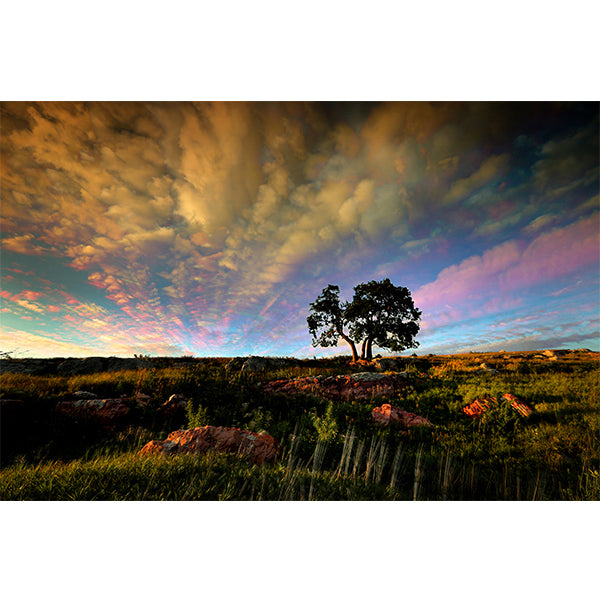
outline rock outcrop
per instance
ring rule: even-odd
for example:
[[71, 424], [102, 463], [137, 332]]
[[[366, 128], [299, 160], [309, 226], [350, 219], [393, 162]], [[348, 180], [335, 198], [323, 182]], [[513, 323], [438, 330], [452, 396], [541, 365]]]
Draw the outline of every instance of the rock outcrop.
[[172, 417], [181, 416], [185, 414], [187, 403], [187, 399], [181, 394], [173, 394], [162, 405], [158, 407], [158, 413], [167, 418]]
[[487, 396], [477, 399], [462, 409], [465, 414], [472, 417], [479, 417], [485, 412], [494, 406], [498, 406], [503, 402], [508, 402], [512, 408], [519, 412], [523, 417], [527, 417], [532, 414], [533, 410], [532, 408], [512, 394], [508, 393], [501, 396], [500, 401], [495, 397], [491, 396]]
[[165, 454], [170, 455], [184, 453], [204, 453], [208, 451], [229, 452], [241, 454], [248, 457], [251, 462], [259, 465], [275, 461], [281, 449], [277, 440], [267, 433], [258, 433], [231, 427], [218, 427], [209, 425], [187, 430], [178, 430], [170, 433], [164, 441], [150, 441], [140, 451], [140, 455]]
[[121, 425], [130, 412], [130, 408], [126, 403], [126, 398], [111, 399], [81, 399], [73, 401], [59, 401], [56, 406], [56, 411], [65, 416], [75, 419], [81, 419], [95, 423], [104, 429], [111, 432]]
[[278, 393], [290, 395], [315, 395], [335, 401], [369, 400], [376, 397], [392, 396], [406, 386], [407, 374], [388, 374], [364, 372], [349, 375], [304, 377], [295, 379], [271, 381], [263, 385], [263, 390], [268, 393]]
[[90, 374], [104, 372], [112, 372], [124, 370], [135, 370], [155, 368], [159, 365], [151, 361], [137, 358], [99, 357], [90, 357], [86, 358], [69, 358], [65, 360], [58, 365], [56, 370], [58, 374], [66, 375], [83, 374]]
[[388, 425], [392, 423], [396, 423], [403, 428], [409, 428], [415, 426], [432, 426], [432, 423], [427, 419], [423, 417], [392, 406], [389, 404], [384, 404], [380, 407], [375, 407], [372, 412], [372, 420], [382, 425]]
[[58, 362], [56, 360], [48, 359], [2, 359], [0, 362], [0, 373], [20, 373], [32, 375], [42, 375], [55, 373]]
[[391, 371], [395, 372], [403, 370], [403, 360], [398, 358], [376, 358], [373, 362], [377, 369], [383, 371]]
[[533, 412], [532, 408], [512, 394], [506, 392], [500, 399], [506, 402], [509, 402], [512, 408], [513, 408], [523, 416], [526, 417], [530, 416]]

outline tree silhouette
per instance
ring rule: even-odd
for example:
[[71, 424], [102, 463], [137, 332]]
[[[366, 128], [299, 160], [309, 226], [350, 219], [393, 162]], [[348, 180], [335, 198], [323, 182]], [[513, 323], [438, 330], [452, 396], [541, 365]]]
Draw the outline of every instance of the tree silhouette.
[[414, 339], [418, 333], [421, 311], [415, 307], [410, 291], [405, 287], [393, 285], [389, 279], [358, 284], [354, 289], [354, 295], [351, 302], [339, 302], [339, 287], [330, 284], [310, 306], [311, 311], [307, 319], [309, 330], [313, 338], [313, 346], [336, 346], [341, 337], [350, 345], [354, 361], [358, 360], [356, 345], [362, 342], [360, 359], [372, 360], [372, 345], [398, 352], [420, 345]]

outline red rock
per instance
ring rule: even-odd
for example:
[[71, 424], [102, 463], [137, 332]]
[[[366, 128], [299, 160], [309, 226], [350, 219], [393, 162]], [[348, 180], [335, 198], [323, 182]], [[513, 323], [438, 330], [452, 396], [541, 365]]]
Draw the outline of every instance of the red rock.
[[148, 395], [140, 392], [137, 392], [134, 398], [138, 406], [147, 406], [152, 398]]
[[[495, 397], [487, 396], [476, 400], [462, 409], [465, 414], [472, 417], [479, 417], [492, 406], [498, 406], [498, 401]], [[525, 403], [512, 394], [508, 393], [502, 396], [500, 400], [510, 403], [511, 407], [518, 411], [522, 416], [527, 417], [532, 414], [533, 410]]]
[[335, 401], [370, 400], [375, 397], [392, 396], [398, 391], [404, 388], [407, 384], [406, 377], [401, 375], [363, 372], [350, 375], [305, 377], [296, 379], [270, 381], [263, 386], [263, 390], [268, 393], [278, 393], [290, 395], [311, 394], [326, 398]]
[[276, 459], [280, 451], [280, 446], [276, 439], [266, 433], [255, 433], [237, 428], [227, 427], [219, 427], [209, 425], [187, 430], [178, 430], [170, 433], [164, 441], [150, 441], [140, 451], [140, 455], [153, 454], [203, 453], [209, 450], [238, 453], [247, 456], [251, 462], [261, 465], [265, 462], [270, 462]]
[[432, 426], [432, 423], [427, 419], [418, 415], [393, 407], [389, 404], [384, 404], [380, 407], [375, 407], [372, 412], [372, 417], [374, 421], [380, 424], [385, 425], [396, 422], [403, 427], [408, 428], [414, 426]]
[[164, 417], [169, 417], [180, 416], [184, 414], [186, 409], [187, 401], [183, 395], [179, 394], [174, 394], [158, 408], [158, 412]]
[[531, 408], [525, 403], [520, 400], [512, 394], [508, 393], [503, 395], [501, 399], [510, 402], [512, 407], [519, 412], [522, 416], [527, 417], [533, 413], [533, 409]]
[[120, 424], [129, 413], [130, 409], [125, 403], [124, 399], [84, 399], [73, 401], [62, 401], [57, 403], [56, 409], [59, 413], [72, 418], [89, 420], [95, 422], [102, 427], [108, 430], [112, 430]]
[[468, 415], [473, 417], [482, 415], [489, 408], [490, 404], [497, 405], [497, 400], [493, 397], [486, 397], [477, 399], [470, 404], [466, 406], [462, 409], [464, 413]]

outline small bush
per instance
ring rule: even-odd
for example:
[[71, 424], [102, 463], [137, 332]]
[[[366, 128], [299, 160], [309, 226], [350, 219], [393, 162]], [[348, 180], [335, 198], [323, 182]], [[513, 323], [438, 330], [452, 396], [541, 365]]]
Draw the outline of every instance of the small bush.
[[208, 417], [207, 410], [200, 405], [195, 409], [194, 404], [191, 400], [188, 400], [186, 407], [187, 426], [189, 430], [190, 429], [198, 427], [202, 427], [208, 424]]
[[312, 416], [312, 423], [317, 432], [319, 440], [325, 442], [332, 442], [338, 437], [338, 430], [337, 421], [334, 415], [333, 404], [329, 401], [324, 416], [320, 418], [314, 412]]

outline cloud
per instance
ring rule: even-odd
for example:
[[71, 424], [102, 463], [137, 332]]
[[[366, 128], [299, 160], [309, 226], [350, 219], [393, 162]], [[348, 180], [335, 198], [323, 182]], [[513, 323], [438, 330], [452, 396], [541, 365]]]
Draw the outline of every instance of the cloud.
[[419, 305], [430, 306], [459, 303], [466, 299], [474, 296], [481, 297], [482, 293], [498, 287], [499, 279], [509, 268], [518, 263], [521, 255], [521, 247], [517, 241], [509, 241], [484, 252], [481, 256], [472, 256], [455, 265], [443, 269], [434, 281], [421, 287], [415, 291], [414, 297]]
[[530, 222], [524, 229], [525, 232], [530, 233], [536, 233], [540, 230], [545, 228], [550, 225], [556, 222], [557, 218], [557, 215], [547, 213], [537, 217]]
[[10, 238], [3, 238], [1, 241], [1, 245], [3, 250], [31, 256], [47, 254], [47, 250], [35, 244], [35, 236], [32, 234], [25, 234], [23, 235], [17, 235]]
[[598, 129], [599, 124], [597, 115], [593, 121], [580, 128], [576, 132], [558, 139], [551, 139], [544, 144], [541, 149], [541, 157], [533, 166], [534, 181], [540, 191], [549, 196], [561, 196], [578, 188], [594, 185], [597, 190], [600, 169], [598, 161], [599, 155]]
[[508, 295], [526, 290], [537, 284], [557, 280], [598, 262], [600, 243], [599, 214], [586, 218], [569, 225], [540, 234], [527, 245], [514, 239], [485, 251], [482, 255], [475, 255], [442, 270], [433, 282], [421, 286], [413, 295], [417, 305], [426, 309], [448, 305], [457, 305], [469, 310], [474, 303], [494, 295]]
[[[569, 217], [562, 216], [556, 204], [543, 204], [557, 185], [566, 189], [576, 179], [581, 190], [593, 179], [594, 142], [590, 127], [579, 127], [557, 136], [531, 135], [531, 118], [539, 108], [471, 103], [390, 103], [325, 105], [312, 103], [41, 103], [8, 104], [3, 113], [3, 165], [2, 250], [26, 257], [53, 257], [81, 275], [98, 302], [62, 299], [56, 289], [46, 297], [21, 297], [19, 301], [44, 308], [52, 318], [71, 318], [73, 327], [97, 336], [103, 329], [130, 346], [137, 325], [153, 348], [162, 337], [175, 348], [211, 347], [210, 335], [224, 345], [257, 333], [236, 324], [250, 315], [273, 319], [284, 299], [293, 294], [303, 303], [320, 283], [334, 277], [349, 281], [414, 269], [419, 259], [418, 282], [430, 279], [428, 260], [444, 265], [446, 249], [458, 239], [462, 244], [456, 265], [442, 269], [437, 280], [420, 288], [423, 303], [450, 317], [457, 303], [488, 305], [490, 289], [512, 290], [511, 279], [517, 286], [560, 276], [594, 260], [592, 224], [561, 234], [550, 228], [597, 211], [586, 194], [573, 200]], [[531, 140], [525, 166], [517, 173], [513, 160], [517, 134]], [[491, 239], [492, 248], [473, 252], [467, 242]], [[512, 233], [523, 222], [528, 241], [516, 239]], [[570, 159], [582, 146], [584, 156], [579, 167]]]
[[474, 173], [465, 178], [454, 181], [445, 197], [445, 203], [449, 205], [467, 197], [484, 186], [498, 179], [506, 174], [510, 163], [510, 158], [508, 154], [500, 154], [502, 155], [491, 156], [485, 159]]

